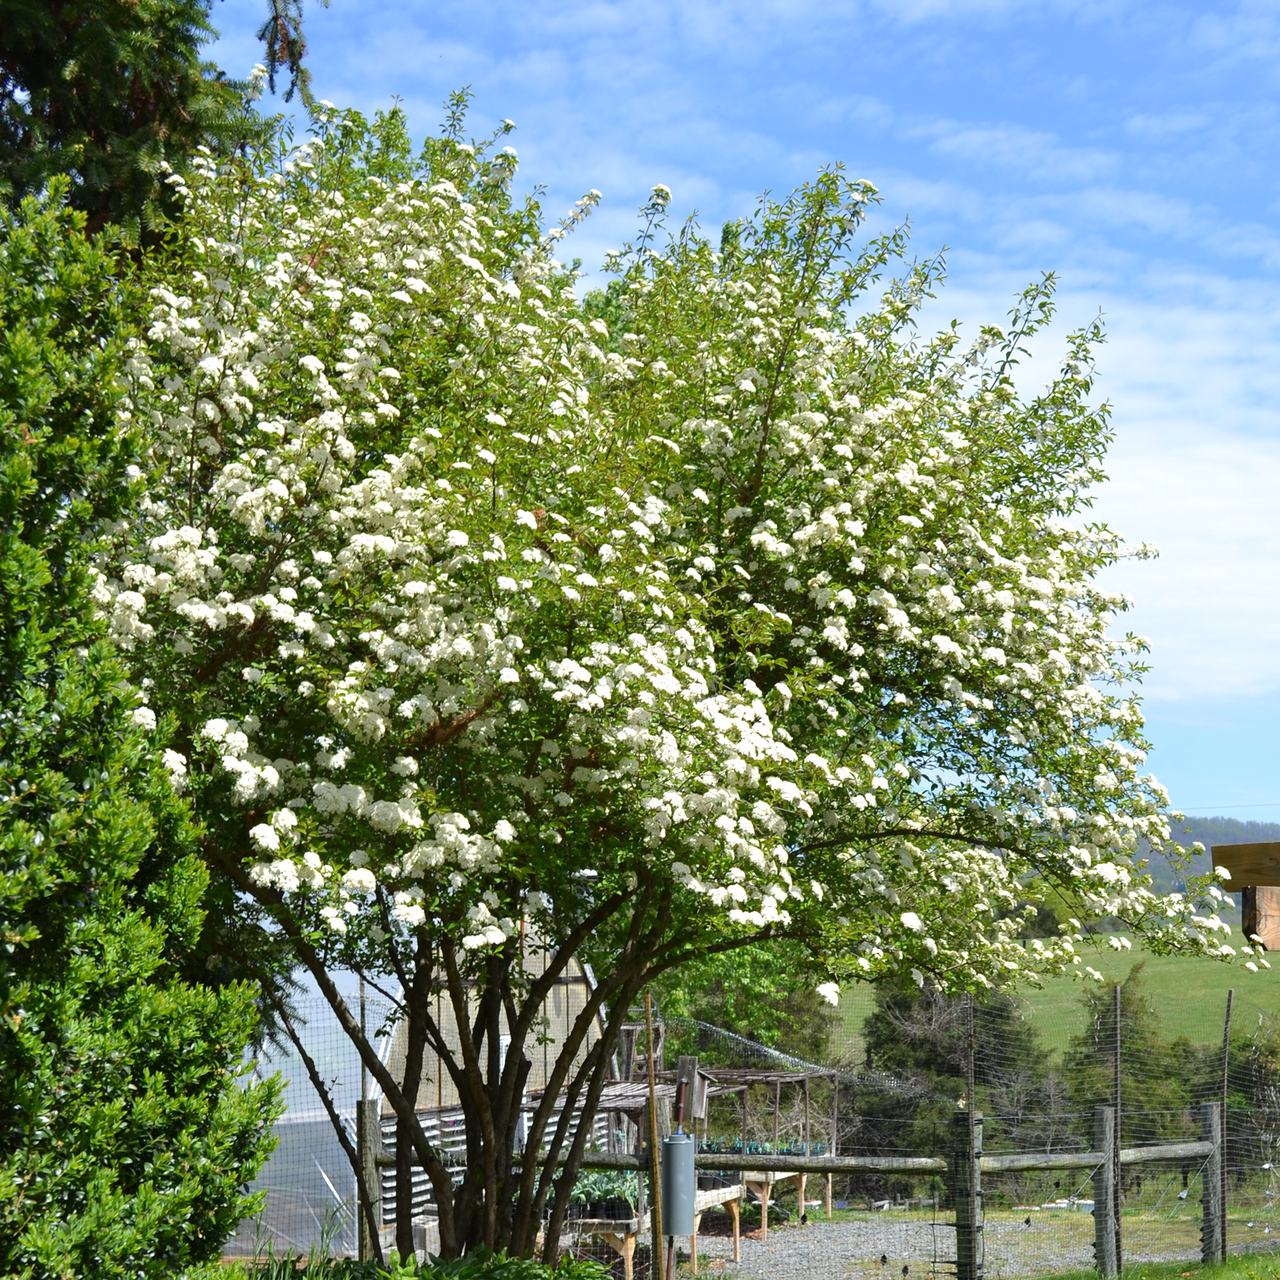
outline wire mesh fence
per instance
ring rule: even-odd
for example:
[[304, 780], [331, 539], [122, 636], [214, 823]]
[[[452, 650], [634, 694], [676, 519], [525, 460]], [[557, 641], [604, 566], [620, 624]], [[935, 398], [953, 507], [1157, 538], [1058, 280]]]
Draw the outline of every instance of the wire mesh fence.
[[[1209, 1010], [1149, 989], [1140, 970], [1118, 986], [1092, 983], [1049, 1010], [999, 993], [970, 1002], [929, 991], [865, 990], [847, 994], [830, 1022], [827, 1051], [818, 1062], [704, 1023], [669, 1017], [663, 1026], [667, 1061], [690, 1052], [722, 1087], [713, 1091], [696, 1135], [703, 1153], [945, 1157], [954, 1149], [957, 1112], [982, 1113], [985, 1153], [1086, 1153], [1093, 1149], [1094, 1107], [1118, 1104], [1120, 1145], [1129, 1150], [1199, 1138], [1201, 1103], [1223, 1102], [1222, 1176], [1227, 1251], [1249, 1253], [1280, 1248], [1280, 1021], [1245, 999]], [[745, 1195], [739, 1260], [735, 1263], [728, 1215], [712, 1206], [703, 1216], [698, 1250], [711, 1270], [778, 1280], [856, 1275], [945, 1276], [956, 1274], [955, 1206], [945, 1174], [869, 1170], [831, 1175], [780, 1176]], [[293, 1044], [264, 1047], [255, 1071], [285, 1076], [286, 1111], [277, 1126], [278, 1147], [254, 1187], [266, 1193], [264, 1212], [243, 1225], [227, 1253], [251, 1255], [266, 1241], [302, 1252], [320, 1244], [337, 1255], [355, 1256], [358, 1247], [356, 1179], [333, 1118], [354, 1142], [356, 1102], [372, 1091], [353, 1049], [321, 999], [300, 1000], [296, 1031], [315, 1067], [312, 1073]], [[991, 1172], [983, 1176], [979, 1261], [986, 1277], [1031, 1277], [1093, 1267], [1097, 1205], [1091, 1168]], [[1200, 1258], [1204, 1160], [1191, 1158], [1169, 1164], [1137, 1164], [1119, 1169], [1118, 1233], [1123, 1270], [1149, 1262]], [[393, 1032], [394, 1002], [367, 996], [363, 1017], [384, 1051]], [[600, 1239], [568, 1230], [566, 1247], [614, 1256]], [[767, 1193], [771, 1236], [763, 1240], [758, 1200]], [[637, 1274], [643, 1274], [645, 1231], [640, 1227]], [[311, 1076], [316, 1075], [329, 1095], [326, 1108]]]
[[[277, 1146], [249, 1190], [264, 1193], [263, 1211], [244, 1221], [223, 1250], [228, 1257], [257, 1257], [268, 1243], [278, 1252], [289, 1248], [301, 1255], [322, 1247], [336, 1257], [356, 1257], [358, 1250], [356, 1174], [334, 1124], [334, 1114], [353, 1148], [356, 1140], [356, 1106], [363, 1096], [370, 1096], [370, 1082], [355, 1048], [338, 1023], [325, 999], [307, 994], [294, 1002], [290, 1023], [302, 1045], [291, 1042], [285, 1029], [257, 1051], [251, 1077], [260, 1080], [280, 1075], [284, 1110], [273, 1129]], [[362, 1024], [383, 1058], [389, 1047], [396, 1008], [390, 999], [348, 984], [343, 994], [360, 1013]], [[304, 1050], [325, 1093], [318, 1090], [303, 1056]]]

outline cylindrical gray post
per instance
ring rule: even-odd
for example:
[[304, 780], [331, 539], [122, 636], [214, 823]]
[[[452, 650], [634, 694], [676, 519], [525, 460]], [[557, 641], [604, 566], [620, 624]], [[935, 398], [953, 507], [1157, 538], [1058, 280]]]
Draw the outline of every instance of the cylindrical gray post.
[[1202, 1234], [1202, 1261], [1207, 1264], [1216, 1264], [1223, 1259], [1224, 1232], [1223, 1226], [1222, 1171], [1222, 1135], [1220, 1102], [1202, 1102], [1201, 1111], [1201, 1139], [1213, 1143], [1213, 1153], [1208, 1157], [1202, 1172], [1202, 1201], [1203, 1211]]
[[358, 1206], [358, 1247], [360, 1261], [378, 1261], [378, 1250], [370, 1231], [369, 1218], [377, 1225], [381, 1226], [381, 1177], [377, 1162], [381, 1147], [381, 1133], [378, 1102], [363, 1100], [357, 1105], [357, 1147], [363, 1184], [367, 1188], [371, 1204]]
[[1095, 1250], [1095, 1266], [1103, 1280], [1110, 1280], [1118, 1274], [1114, 1206], [1114, 1176], [1117, 1165], [1115, 1154], [1115, 1109], [1108, 1106], [1097, 1106], [1094, 1110], [1094, 1133], [1093, 1148], [1100, 1161], [1093, 1174]]
[[691, 1135], [677, 1132], [662, 1141], [661, 1176], [663, 1231], [666, 1236], [693, 1236], [694, 1230], [696, 1191], [696, 1179], [694, 1158], [696, 1143]]
[[982, 1116], [962, 1110], [957, 1112], [952, 1122], [953, 1143], [948, 1162], [948, 1181], [955, 1212], [956, 1246], [956, 1280], [980, 1280], [983, 1273], [981, 1239], [982, 1226], [980, 1161], [982, 1150]]

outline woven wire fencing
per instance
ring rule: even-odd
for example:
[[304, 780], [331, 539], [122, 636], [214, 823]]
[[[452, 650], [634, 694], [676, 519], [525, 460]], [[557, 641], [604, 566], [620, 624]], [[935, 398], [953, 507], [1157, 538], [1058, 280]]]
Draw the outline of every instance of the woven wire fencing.
[[[340, 1126], [353, 1150], [356, 1144], [356, 1106], [371, 1086], [355, 1049], [321, 996], [308, 994], [294, 1002], [295, 1015], [290, 1019], [330, 1103], [316, 1087], [301, 1051], [284, 1032], [256, 1052], [251, 1078], [261, 1080], [279, 1075], [284, 1084], [282, 1098], [285, 1109], [273, 1128], [277, 1146], [249, 1190], [265, 1194], [265, 1206], [257, 1216], [245, 1220], [223, 1250], [226, 1257], [259, 1257], [269, 1245], [277, 1254], [287, 1249], [304, 1256], [314, 1249], [339, 1257], [357, 1257], [358, 1247], [356, 1175], [338, 1132]], [[385, 1060], [395, 1011], [391, 1000], [367, 991], [362, 1001], [355, 987], [343, 992], [353, 1009], [361, 1010], [364, 1027]]]
[[[1229, 1029], [1225, 999], [1212, 1009], [1147, 990], [1140, 973], [1119, 987], [1095, 983], [1049, 1009], [1003, 994], [969, 1002], [926, 991], [893, 993], [869, 988], [847, 993], [829, 1019], [826, 1052], [801, 1056], [704, 1023], [671, 1017], [664, 1022], [666, 1066], [687, 1052], [718, 1082], [696, 1131], [702, 1152], [945, 1157], [955, 1148], [956, 1116], [981, 1112], [984, 1154], [1087, 1153], [1093, 1148], [1094, 1107], [1119, 1103], [1121, 1147], [1131, 1149], [1198, 1139], [1201, 1102], [1225, 1100], [1224, 1185], [1227, 1248], [1232, 1254], [1280, 1249], [1280, 1022], [1248, 999], [1236, 999]], [[955, 1210], [944, 1174], [872, 1172], [779, 1176], [745, 1190], [738, 1261], [734, 1262], [729, 1213], [712, 1206], [702, 1217], [698, 1249], [703, 1267], [747, 1280], [813, 1280], [863, 1274], [904, 1278], [956, 1274]], [[286, 1110], [275, 1130], [280, 1144], [253, 1187], [267, 1193], [263, 1214], [244, 1223], [226, 1252], [242, 1257], [272, 1247], [356, 1256], [356, 1179], [333, 1122], [334, 1114], [354, 1147], [356, 1106], [364, 1083], [356, 1054], [319, 997], [300, 1001], [297, 1030], [329, 1095], [333, 1116], [323, 1104], [296, 1048], [266, 1045], [255, 1071], [286, 1077]], [[983, 1274], [993, 1277], [1041, 1276], [1094, 1266], [1093, 1169], [1081, 1168], [983, 1174], [980, 1257]], [[1124, 1272], [1148, 1262], [1199, 1259], [1203, 1160], [1123, 1167], [1118, 1221]], [[392, 1003], [368, 995], [364, 1017], [369, 1030], [392, 1030]], [[617, 1261], [607, 1242], [568, 1230], [566, 1248]], [[643, 1229], [635, 1274], [645, 1274]], [[758, 1200], [768, 1198], [768, 1241]], [[716, 1170], [704, 1170], [700, 1185], [715, 1186]], [[727, 1167], [720, 1179], [737, 1182], [742, 1174]]]

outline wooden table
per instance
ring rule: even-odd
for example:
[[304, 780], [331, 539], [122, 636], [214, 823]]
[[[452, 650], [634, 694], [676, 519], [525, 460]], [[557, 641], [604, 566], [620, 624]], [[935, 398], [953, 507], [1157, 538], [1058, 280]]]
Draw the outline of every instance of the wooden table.
[[760, 1202], [762, 1239], [768, 1240], [768, 1209], [772, 1196], [772, 1188], [776, 1183], [798, 1178], [800, 1213], [804, 1213], [804, 1206], [807, 1175], [803, 1173], [748, 1171], [744, 1171], [742, 1175], [744, 1186]]
[[744, 1193], [744, 1186], [740, 1183], [718, 1188], [701, 1189], [696, 1192], [695, 1205], [694, 1233], [691, 1239], [691, 1265], [693, 1274], [697, 1274], [698, 1264], [697, 1241], [702, 1215], [706, 1209], [719, 1205], [727, 1205], [733, 1221], [733, 1262], [740, 1262], [740, 1202]]
[[[650, 1213], [628, 1219], [566, 1219], [565, 1230], [576, 1236], [595, 1235], [603, 1239], [623, 1259], [625, 1280], [633, 1280], [635, 1250], [639, 1235], [646, 1228], [652, 1230]], [[697, 1239], [702, 1215], [708, 1208], [726, 1204], [733, 1219], [734, 1262], [740, 1262], [740, 1202], [744, 1194], [743, 1184], [734, 1184], [726, 1187], [704, 1189], [696, 1191], [694, 1227], [690, 1250], [692, 1269], [696, 1275], [698, 1262]], [[655, 1257], [660, 1253], [660, 1244], [655, 1251]]]

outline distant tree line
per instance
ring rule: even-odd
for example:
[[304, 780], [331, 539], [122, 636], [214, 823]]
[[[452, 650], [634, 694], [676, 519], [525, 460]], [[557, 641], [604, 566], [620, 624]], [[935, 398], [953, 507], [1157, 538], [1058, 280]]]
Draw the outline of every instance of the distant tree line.
[[[951, 1140], [947, 1128], [958, 1107], [971, 1107], [984, 1115], [984, 1148], [989, 1151], [1087, 1150], [1092, 1146], [1093, 1109], [1115, 1101], [1115, 984], [1088, 987], [1081, 996], [1079, 1025], [1059, 1059], [1044, 1046], [1040, 1027], [1015, 998], [1000, 992], [973, 1000], [971, 1041], [967, 998], [947, 996], [928, 986], [924, 990], [878, 989], [876, 1009], [864, 1021], [865, 1082], [842, 1108], [841, 1150], [873, 1154], [943, 1150]], [[1222, 1096], [1222, 1046], [1166, 1035], [1137, 963], [1120, 985], [1120, 1066], [1123, 1143], [1130, 1145], [1188, 1140], [1199, 1136], [1199, 1104]], [[1268, 1023], [1237, 1028], [1231, 1039], [1228, 1073], [1232, 1164], [1260, 1168], [1276, 1153], [1280, 1118], [1280, 1030]], [[1004, 1177], [987, 1188], [992, 1200], [1068, 1193], [1062, 1174]], [[911, 1179], [866, 1177], [850, 1189], [855, 1194], [911, 1196], [922, 1192]], [[1141, 1191], [1142, 1171], [1125, 1169], [1125, 1191]], [[967, 1095], [972, 1042], [973, 1096]]]

